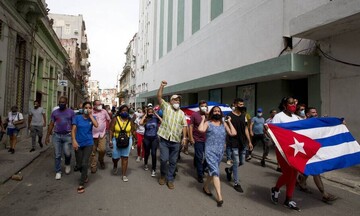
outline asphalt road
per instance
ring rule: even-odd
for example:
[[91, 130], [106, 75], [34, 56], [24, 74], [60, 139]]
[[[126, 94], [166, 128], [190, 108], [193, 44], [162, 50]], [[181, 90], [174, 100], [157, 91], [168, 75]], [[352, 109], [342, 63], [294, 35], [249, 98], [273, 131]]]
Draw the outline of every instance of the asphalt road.
[[302, 212], [296, 212], [283, 207], [285, 189], [283, 187], [278, 206], [270, 202], [270, 189], [274, 184], [279, 174], [270, 166], [263, 168], [259, 165], [259, 161], [254, 159], [240, 167], [240, 177], [244, 193], [239, 193], [235, 191], [230, 183], [226, 181], [224, 168], [228, 165], [221, 163], [221, 184], [224, 201], [223, 207], [217, 208], [215, 198], [206, 196], [202, 191], [202, 184], [198, 183], [194, 177], [195, 171], [192, 165], [192, 156], [182, 154], [182, 158], [178, 165], [179, 171], [176, 177], [174, 190], [169, 190], [166, 185], [162, 186], [157, 183], [158, 178], [150, 177], [150, 171], [143, 171], [141, 163], [135, 163], [135, 149], [130, 157], [128, 173], [129, 182], [123, 182], [120, 175], [115, 177], [111, 173], [112, 163], [110, 158], [106, 157], [106, 170], [100, 170], [95, 174], [89, 174], [89, 181], [84, 194], [78, 194], [76, 190], [80, 173], [76, 172], [69, 175], [63, 175], [62, 179], [58, 181], [54, 179], [55, 174], [53, 170], [53, 150], [52, 147], [21, 172], [25, 179], [19, 182], [11, 180], [0, 186], [0, 216], [20, 216], [24, 215], [31, 216], [46, 216], [85, 215], [89, 216], [108, 215], [242, 215], [259, 215], [274, 216], [291, 214], [296, 215], [324, 215], [328, 216], [337, 215], [359, 215], [360, 205], [360, 195], [332, 182], [324, 181], [327, 191], [337, 195], [341, 198], [331, 205], [322, 202], [320, 194], [309, 177], [308, 185], [314, 194], [306, 194], [297, 190], [294, 194], [294, 198]]

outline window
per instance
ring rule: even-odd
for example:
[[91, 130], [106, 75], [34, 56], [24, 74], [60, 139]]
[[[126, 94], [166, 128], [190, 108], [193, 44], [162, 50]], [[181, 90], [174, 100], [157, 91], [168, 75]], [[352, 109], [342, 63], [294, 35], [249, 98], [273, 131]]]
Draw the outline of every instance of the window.
[[256, 114], [255, 113], [255, 106], [256, 88], [255, 84], [251, 84], [247, 85], [237, 86], [237, 90], [236, 94], [237, 98], [242, 98], [244, 101], [244, 103], [247, 108], [247, 113], [249, 113], [252, 115]]
[[222, 89], [220, 88], [218, 89], [213, 89], [209, 90], [209, 101], [215, 102], [222, 103]]
[[223, 13], [223, 0], [211, 0], [211, 20], [215, 19], [218, 16], [222, 13]]
[[65, 34], [68, 35], [69, 35], [71, 31], [70, 30], [70, 24], [65, 24]]

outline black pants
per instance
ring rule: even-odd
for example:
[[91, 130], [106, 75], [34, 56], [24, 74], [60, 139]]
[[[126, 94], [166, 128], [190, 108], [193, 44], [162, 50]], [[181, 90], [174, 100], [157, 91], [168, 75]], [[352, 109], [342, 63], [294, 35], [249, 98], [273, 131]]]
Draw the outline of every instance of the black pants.
[[88, 170], [89, 162], [90, 154], [91, 156], [93, 146], [92, 145], [90, 146], [79, 147], [77, 151], [75, 151], [76, 163], [77, 168], [80, 170], [81, 174], [80, 183], [78, 184], [83, 186], [88, 175]]
[[[252, 137], [252, 142], [254, 149], [258, 142], [261, 142], [263, 146], [263, 157], [264, 159], [267, 155], [268, 156], [269, 151], [269, 147], [267, 143], [266, 141], [265, 143], [265, 135], [263, 134], [254, 134], [253, 139]], [[249, 151], [249, 155], [251, 155], [251, 152], [253, 151]]]
[[157, 136], [153, 137], [150, 137], [144, 136], [143, 142], [145, 153], [144, 160], [144, 164], [147, 165], [148, 163], [148, 159], [151, 151], [152, 165], [152, 170], [156, 171], [156, 161], [157, 161], [156, 157], [156, 153], [159, 142], [159, 140]]

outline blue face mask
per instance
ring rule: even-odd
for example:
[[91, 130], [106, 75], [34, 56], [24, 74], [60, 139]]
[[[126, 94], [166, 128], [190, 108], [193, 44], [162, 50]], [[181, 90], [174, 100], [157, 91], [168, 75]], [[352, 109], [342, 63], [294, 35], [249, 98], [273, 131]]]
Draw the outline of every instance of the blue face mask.
[[129, 116], [130, 115], [126, 112], [122, 112], [121, 114], [120, 112], [120, 117], [124, 119], [128, 118]]
[[66, 108], [66, 104], [59, 104], [59, 108], [60, 110], [64, 110]]

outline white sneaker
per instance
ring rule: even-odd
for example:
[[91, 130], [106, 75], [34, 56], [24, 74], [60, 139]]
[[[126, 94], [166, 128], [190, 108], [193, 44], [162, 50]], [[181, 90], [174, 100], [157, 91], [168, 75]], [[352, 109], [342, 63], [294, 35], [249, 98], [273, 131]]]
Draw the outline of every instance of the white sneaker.
[[128, 178], [125, 176], [123, 176], [122, 179], [124, 182], [128, 182]]
[[140, 162], [141, 158], [141, 157], [138, 156], [136, 160], [136, 162]]
[[144, 170], [147, 171], [149, 170], [148, 165], [144, 165]]
[[66, 165], [65, 168], [65, 174], [69, 174], [71, 171], [71, 166], [70, 165]]
[[55, 178], [56, 180], [60, 180], [61, 178], [61, 173], [56, 173]]
[[155, 170], [152, 170], [151, 175], [153, 177], [157, 176], [156, 175], [156, 174]]

